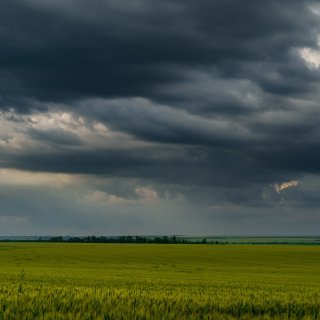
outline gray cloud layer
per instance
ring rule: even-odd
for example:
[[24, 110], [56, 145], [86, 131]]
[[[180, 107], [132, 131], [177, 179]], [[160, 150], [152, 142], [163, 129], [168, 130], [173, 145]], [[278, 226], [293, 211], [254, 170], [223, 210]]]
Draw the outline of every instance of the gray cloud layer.
[[161, 93], [161, 87], [177, 83], [189, 82], [189, 71], [208, 70], [215, 77], [251, 80], [266, 92], [277, 94], [288, 94], [308, 90], [308, 83], [314, 81], [318, 77], [304, 69], [292, 53], [292, 48], [299, 46], [316, 46], [318, 19], [307, 7], [308, 1], [247, 1], [240, 3], [234, 0], [222, 1], [156, 1], [108, 1], [94, 0], [89, 4], [85, 1], [34, 1], [6, 0], [2, 2], [0, 39], [2, 44], [1, 57], [1, 80], [4, 96], [15, 98], [17, 90], [21, 96], [43, 100], [80, 99], [84, 97], [125, 97], [138, 96], [154, 99], [182, 99], [174, 93], [167, 96]]
[[[247, 207], [254, 226], [256, 217], [267, 208], [284, 208], [317, 210], [319, 202], [313, 191], [305, 191], [311, 180], [305, 177], [317, 177], [320, 171], [319, 88], [320, 71], [302, 57], [300, 49], [318, 50], [319, 22], [315, 2], [302, 0], [264, 1], [214, 1], [94, 0], [89, 3], [83, 0], [2, 0], [0, 15], [0, 108], [1, 112], [0, 145], [0, 167], [19, 170], [92, 175], [100, 179], [120, 179], [124, 185], [133, 179], [143, 185], [152, 187], [163, 200], [167, 191], [173, 197], [183, 196], [189, 204], [187, 211], [203, 209], [203, 217], [214, 217], [209, 208], [220, 206], [225, 209], [225, 218], [231, 226], [223, 231], [234, 230], [226, 212], [233, 210], [241, 218]], [[308, 183], [281, 195], [276, 194], [271, 185], [292, 179], [307, 179]], [[108, 194], [118, 194], [113, 183]], [[68, 204], [61, 211], [74, 212]], [[100, 192], [105, 192], [105, 186], [95, 186]], [[171, 203], [173, 212], [181, 210]]]

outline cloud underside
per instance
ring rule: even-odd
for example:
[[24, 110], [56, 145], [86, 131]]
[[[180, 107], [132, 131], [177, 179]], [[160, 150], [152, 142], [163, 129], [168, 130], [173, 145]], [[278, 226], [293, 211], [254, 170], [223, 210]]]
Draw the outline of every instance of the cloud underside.
[[[316, 2], [299, 0], [269, 1], [213, 1], [95, 0], [88, 3], [83, 0], [52, 1], [48, 0], [4, 0], [1, 5], [0, 20], [0, 164], [0, 200], [3, 204], [0, 214], [5, 222], [13, 226], [39, 220], [39, 226], [28, 230], [45, 230], [50, 221], [60, 221], [47, 206], [41, 205], [36, 201], [38, 191], [48, 203], [59, 201], [59, 211], [70, 214], [70, 225], [57, 225], [54, 230], [67, 231], [79, 212], [81, 224], [74, 231], [84, 232], [87, 223], [94, 232], [95, 225], [114, 224], [107, 232], [130, 232], [129, 224], [135, 231], [190, 230], [199, 221], [198, 230], [206, 226], [219, 225], [221, 232], [264, 232], [264, 226], [278, 219], [285, 232], [297, 232], [305, 211], [311, 224], [317, 219], [320, 161], [319, 102], [319, 9]], [[287, 188], [278, 194], [273, 186], [296, 180], [300, 182], [296, 188]], [[251, 220], [252, 229], [248, 230], [238, 222]], [[189, 222], [178, 228], [184, 212]], [[14, 200], [15, 205], [8, 205], [6, 199]], [[109, 218], [104, 217], [103, 212], [109, 212]], [[153, 210], [159, 213], [147, 216]]]

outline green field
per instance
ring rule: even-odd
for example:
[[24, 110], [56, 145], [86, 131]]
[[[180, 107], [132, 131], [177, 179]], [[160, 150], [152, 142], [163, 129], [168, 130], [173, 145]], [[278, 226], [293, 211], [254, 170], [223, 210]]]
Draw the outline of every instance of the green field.
[[320, 319], [320, 246], [273, 245], [189, 245], [83, 244], [27, 243], [0, 243], [0, 319], [174, 319]]

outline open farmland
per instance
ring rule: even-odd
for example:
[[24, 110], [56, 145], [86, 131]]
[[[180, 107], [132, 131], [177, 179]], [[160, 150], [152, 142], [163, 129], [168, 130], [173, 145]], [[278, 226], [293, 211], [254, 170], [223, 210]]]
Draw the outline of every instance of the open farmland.
[[0, 243], [0, 319], [245, 319], [320, 319], [320, 246], [253, 245], [180, 245], [96, 244], [17, 243]]

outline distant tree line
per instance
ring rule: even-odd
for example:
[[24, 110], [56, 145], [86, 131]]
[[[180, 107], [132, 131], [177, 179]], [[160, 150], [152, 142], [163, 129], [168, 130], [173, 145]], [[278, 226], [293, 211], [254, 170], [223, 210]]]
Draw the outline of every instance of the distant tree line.
[[55, 236], [57, 237], [52, 237], [48, 239], [44, 240], [39, 239], [38, 241], [55, 242], [61, 242], [84, 243], [144, 243], [167, 244], [175, 244], [179, 243], [184, 244], [191, 244], [206, 243], [206, 239], [198, 240], [196, 241], [175, 236], [159, 236], [155, 237], [133, 236], [123, 236], [115, 237], [97, 236], [75, 237], [69, 237]]

